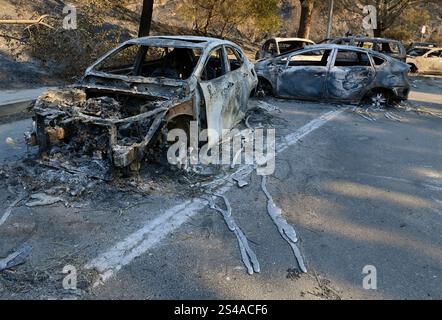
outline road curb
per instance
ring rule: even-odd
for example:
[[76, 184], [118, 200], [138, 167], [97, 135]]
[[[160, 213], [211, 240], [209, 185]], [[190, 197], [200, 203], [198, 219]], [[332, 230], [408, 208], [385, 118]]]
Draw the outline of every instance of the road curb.
[[28, 118], [32, 117], [32, 113], [28, 111], [32, 104], [34, 103], [35, 99], [24, 100], [20, 101], [12, 102], [0, 105], [0, 123], [5, 123], [17, 120]]
[[8, 90], [0, 91], [0, 123], [4, 123], [10, 121], [17, 120], [17, 118], [24, 118], [32, 116], [27, 110], [38, 97], [44, 92], [50, 90], [58, 88], [54, 86], [55, 87], [42, 87], [27, 89]]

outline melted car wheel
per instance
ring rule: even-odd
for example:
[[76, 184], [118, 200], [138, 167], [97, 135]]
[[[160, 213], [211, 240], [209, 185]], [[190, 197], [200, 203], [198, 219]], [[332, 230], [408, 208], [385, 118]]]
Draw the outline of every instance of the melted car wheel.
[[366, 104], [370, 107], [377, 109], [381, 109], [386, 107], [390, 105], [391, 99], [391, 97], [389, 93], [384, 91], [375, 91], [371, 93], [370, 93], [367, 98], [366, 100]]
[[410, 72], [413, 73], [417, 73], [418, 71], [418, 70], [416, 66], [417, 65], [412, 64], [409, 64], [410, 68]]

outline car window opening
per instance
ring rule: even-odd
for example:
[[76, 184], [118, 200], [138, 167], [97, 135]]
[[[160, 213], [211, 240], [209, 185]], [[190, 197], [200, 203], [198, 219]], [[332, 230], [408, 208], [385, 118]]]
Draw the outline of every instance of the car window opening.
[[424, 55], [432, 49], [429, 48], [417, 48], [410, 50], [408, 53], [408, 55], [416, 57], [418, 56], [422, 56]]
[[371, 66], [368, 56], [366, 53], [359, 52], [353, 51], [349, 51], [339, 50], [336, 57], [335, 66], [338, 67], [362, 66]]
[[221, 47], [219, 49], [212, 51], [210, 55], [203, 71], [202, 78], [203, 81], [209, 81], [218, 78], [222, 76], [226, 73], [225, 68], [223, 51]]
[[433, 52], [432, 52], [427, 56], [431, 58], [432, 57], [442, 57], [442, 51], [435, 51]]
[[151, 47], [136, 45], [129, 45], [112, 54], [96, 66], [94, 70], [110, 74], [129, 76], [154, 77], [161, 77], [173, 79], [180, 79], [184, 80], [189, 78], [193, 72], [201, 55], [201, 50], [197, 49], [166, 47]]
[[299, 54], [294, 55], [291, 57], [289, 62], [289, 66], [322, 66], [326, 67], [328, 63], [328, 58], [329, 60], [331, 50], [313, 50], [315, 51], [310, 51]]
[[400, 50], [398, 45], [396, 43], [392, 42], [381, 42], [383, 43], [377, 42], [373, 42], [363, 41], [358, 43], [358, 47], [364, 48], [383, 53], [388, 54], [400, 54]]
[[384, 65], [383, 64], [387, 61], [381, 58], [376, 56], [372, 56], [374, 62], [376, 66]]
[[226, 47], [226, 50], [230, 66], [230, 71], [234, 71], [240, 68], [242, 68], [241, 67], [243, 63], [243, 59], [239, 53], [234, 49], [230, 47]]
[[296, 49], [303, 48], [307, 45], [307, 43], [302, 41], [280, 41], [279, 44], [280, 53], [282, 54], [287, 52], [292, 51]]

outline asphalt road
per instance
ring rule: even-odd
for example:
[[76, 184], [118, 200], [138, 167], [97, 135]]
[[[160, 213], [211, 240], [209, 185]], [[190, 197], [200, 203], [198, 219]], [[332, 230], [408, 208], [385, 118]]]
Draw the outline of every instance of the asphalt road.
[[[308, 274], [298, 274], [296, 261], [288, 243], [283, 239], [267, 213], [266, 197], [261, 188], [261, 178], [252, 172], [248, 185], [242, 189], [226, 181], [217, 191], [224, 193], [231, 203], [233, 216], [246, 236], [259, 261], [262, 272], [250, 275], [246, 272], [235, 235], [229, 231], [220, 214], [208, 208], [201, 197], [179, 192], [181, 188], [191, 188], [176, 182], [173, 190], [157, 186], [155, 180], [150, 181], [152, 191], [149, 196], [108, 195], [109, 199], [100, 205], [80, 198], [66, 206], [61, 203], [45, 207], [29, 208], [20, 203], [0, 228], [0, 258], [24, 242], [33, 245], [33, 252], [25, 264], [0, 274], [0, 298], [74, 299], [218, 299], [438, 299], [442, 298], [442, 117], [410, 111], [391, 111], [400, 121], [390, 119], [382, 112], [373, 113], [374, 121], [369, 121], [346, 106], [289, 101], [266, 98], [267, 103], [281, 110], [272, 112], [272, 123], [276, 130], [279, 146], [286, 146], [276, 155], [276, 171], [268, 180], [268, 189], [289, 224], [295, 227], [300, 240], [298, 244], [308, 268]], [[442, 112], [442, 80], [419, 78], [414, 84], [411, 102], [432, 112]], [[30, 124], [26, 121], [0, 126], [0, 161], [7, 163], [24, 156], [24, 145], [20, 144], [20, 132]], [[66, 264], [74, 266], [78, 273], [78, 291], [63, 290], [63, 268]], [[363, 289], [364, 272], [366, 265], [376, 268], [376, 289]], [[0, 216], [16, 198], [4, 184], [0, 195]], [[3, 143], [11, 136], [15, 144]], [[267, 119], [257, 119], [265, 125], [269, 123]]]

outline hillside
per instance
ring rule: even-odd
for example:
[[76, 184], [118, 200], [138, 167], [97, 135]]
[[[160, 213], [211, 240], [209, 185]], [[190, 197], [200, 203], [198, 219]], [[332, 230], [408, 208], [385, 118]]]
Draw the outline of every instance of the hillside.
[[[50, 14], [48, 21], [56, 30], [52, 30], [45, 27], [34, 27], [27, 31], [23, 31], [24, 25], [0, 25], [0, 89], [32, 87], [39, 85], [52, 85], [65, 82], [70, 83], [79, 77], [85, 68], [97, 58], [119, 43], [137, 36], [139, 12], [141, 12], [140, 1], [116, 1], [122, 3], [111, 7], [106, 5], [106, 1], [94, 0], [96, 1], [76, 0], [70, 2], [77, 6], [79, 30], [69, 31], [62, 30], [63, 12], [63, 2], [56, 0], [47, 0], [35, 2], [16, 0], [0, 0], [1, 13], [0, 19], [35, 19], [44, 14]], [[151, 35], [180, 34], [194, 34], [190, 27], [176, 16], [177, 1], [159, 1], [155, 7], [154, 18]], [[233, 40], [242, 46], [248, 55], [253, 56], [257, 48], [255, 44], [245, 39], [235, 38]]]
[[[137, 35], [139, 15], [141, 11], [141, 0], [74, 0], [70, 1], [77, 7], [79, 29], [70, 32], [62, 29], [64, 3], [60, 0], [46, 0], [34, 2], [19, 0], [0, 0], [0, 19], [35, 19], [44, 14], [49, 14], [48, 23], [54, 26], [54, 30], [39, 26], [24, 30], [24, 25], [0, 25], [0, 88], [29, 87], [75, 81], [89, 64], [115, 45]], [[300, 5], [298, 0], [280, 0], [279, 14], [281, 22], [279, 30], [270, 33], [260, 32], [250, 33], [250, 25], [237, 25], [233, 32], [225, 36], [241, 45], [251, 59], [266, 36], [296, 36], [300, 18]], [[199, 34], [192, 30], [192, 24], [182, 13], [183, 0], [156, 0], [154, 7], [153, 22], [151, 34]], [[344, 10], [338, 4], [335, 10], [333, 36], [341, 36], [350, 30], [355, 34], [361, 34], [361, 16]], [[327, 6], [325, 1], [319, 1], [314, 13], [312, 29], [310, 38], [315, 41], [320, 41], [326, 36], [327, 14]], [[432, 33], [442, 37], [442, 25], [439, 21], [441, 12], [436, 11], [429, 16]], [[410, 32], [405, 34], [401, 27], [392, 30], [392, 37], [419, 38], [419, 25], [415, 25]]]

